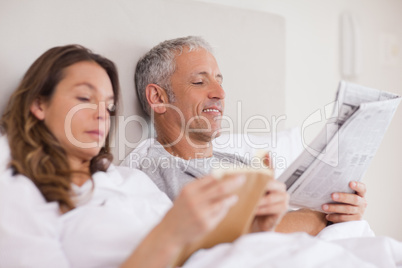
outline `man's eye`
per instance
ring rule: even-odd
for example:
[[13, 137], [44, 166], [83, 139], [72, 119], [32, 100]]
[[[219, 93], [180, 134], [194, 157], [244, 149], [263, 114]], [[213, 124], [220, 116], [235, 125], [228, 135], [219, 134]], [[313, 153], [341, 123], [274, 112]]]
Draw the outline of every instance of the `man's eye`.
[[193, 82], [194, 85], [202, 85], [204, 83], [201, 81], [199, 82]]

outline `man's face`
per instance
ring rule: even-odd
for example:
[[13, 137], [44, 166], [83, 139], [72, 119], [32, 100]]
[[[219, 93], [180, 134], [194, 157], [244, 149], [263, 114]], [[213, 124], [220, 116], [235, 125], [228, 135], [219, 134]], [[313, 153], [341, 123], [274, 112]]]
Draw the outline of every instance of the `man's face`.
[[[184, 130], [185, 127], [186, 132], [193, 141], [209, 141], [219, 135], [219, 131], [221, 127], [221, 119], [224, 109], [224, 103], [225, 93], [222, 87], [222, 81], [223, 79], [216, 61], [213, 55], [203, 49], [199, 49], [188, 52], [188, 49], [184, 49], [181, 55], [176, 56], [176, 69], [171, 78], [171, 87], [175, 95], [175, 101], [173, 104], [182, 112], [181, 117], [178, 112], [170, 109], [174, 119], [172, 123]], [[181, 125], [184, 118], [185, 126]]]

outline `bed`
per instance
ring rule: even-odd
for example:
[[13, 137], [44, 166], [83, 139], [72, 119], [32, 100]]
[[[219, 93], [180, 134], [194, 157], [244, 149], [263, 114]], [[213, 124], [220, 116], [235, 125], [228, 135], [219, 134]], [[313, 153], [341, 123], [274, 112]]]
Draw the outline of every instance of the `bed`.
[[[0, 42], [0, 81], [2, 81], [0, 111], [3, 110], [9, 96], [28, 67], [41, 53], [53, 46], [75, 43], [81, 44], [112, 59], [118, 66], [122, 88], [123, 108], [116, 119], [120, 125], [112, 144], [116, 164], [123, 160], [128, 153], [145, 139], [153, 136], [152, 128], [144, 118], [134, 91], [133, 75], [136, 62], [149, 48], [166, 39], [190, 35], [200, 35], [211, 43], [225, 78], [224, 86], [228, 93], [226, 113], [232, 120], [233, 133], [241, 133], [244, 126], [248, 124], [261, 131], [255, 138], [260, 141], [266, 140], [272, 150], [272, 116], [280, 117], [285, 114], [285, 20], [278, 15], [183, 0], [161, 0], [141, 1], [121, 0], [113, 1], [102, 0], [98, 1], [4, 0], [0, 12], [0, 34], [3, 42]], [[326, 228], [316, 238], [300, 233], [288, 235], [272, 233], [244, 236], [231, 245], [223, 244], [208, 250], [199, 251], [186, 263], [185, 267], [268, 267], [326, 267], [402, 267], [402, 243], [387, 237], [375, 237], [367, 222], [360, 221], [334, 225]], [[278, 156], [285, 157], [290, 164], [301, 148], [292, 145], [298, 131], [284, 131], [279, 136]], [[0, 174], [4, 170], [8, 157], [6, 142], [3, 137], [0, 141]], [[245, 153], [253, 151], [243, 143], [231, 148], [220, 149]], [[254, 115], [262, 116], [247, 123], [248, 119]], [[246, 101], [250, 96], [254, 97], [251, 103]], [[279, 124], [278, 130], [283, 130], [284, 126]], [[269, 118], [268, 123], [261, 117]]]

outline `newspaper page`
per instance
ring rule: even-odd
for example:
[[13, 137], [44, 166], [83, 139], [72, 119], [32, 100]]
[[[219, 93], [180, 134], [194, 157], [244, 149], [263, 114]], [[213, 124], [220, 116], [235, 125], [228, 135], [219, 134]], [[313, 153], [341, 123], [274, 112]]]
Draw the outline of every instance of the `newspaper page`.
[[306, 207], [317, 210], [322, 211], [321, 206], [325, 203], [334, 203], [330, 196], [334, 192], [353, 192], [349, 187], [349, 182], [361, 180], [377, 150], [400, 102], [402, 98], [394, 94], [346, 82], [341, 80], [338, 90], [336, 100], [332, 114], [323, 130], [317, 136], [309, 146], [305, 146], [304, 152], [293, 162], [289, 168], [282, 173], [278, 180], [285, 183], [290, 195], [290, 205], [294, 207]]

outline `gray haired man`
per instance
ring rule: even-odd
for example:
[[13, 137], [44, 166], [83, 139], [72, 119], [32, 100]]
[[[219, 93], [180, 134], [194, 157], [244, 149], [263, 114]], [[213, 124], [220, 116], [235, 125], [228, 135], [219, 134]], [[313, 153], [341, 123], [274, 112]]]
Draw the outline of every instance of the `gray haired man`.
[[[147, 173], [160, 189], [165, 192], [173, 201], [185, 184], [195, 179], [201, 178], [210, 172], [214, 162], [220, 166], [229, 165], [242, 165], [247, 164], [245, 160], [232, 154], [213, 152], [212, 140], [220, 135], [221, 123], [225, 102], [225, 92], [222, 86], [223, 76], [220, 71], [210, 45], [203, 38], [190, 36], [165, 41], [154, 47], [140, 59], [137, 65], [135, 76], [136, 90], [143, 109], [152, 119], [157, 136], [151, 143], [136, 149], [123, 161], [122, 165], [138, 168]], [[278, 231], [288, 232], [297, 231], [305, 231], [311, 234], [317, 234], [328, 222], [340, 222], [361, 219], [366, 206], [365, 196], [365, 184], [357, 183], [352, 186], [357, 194], [334, 193], [333, 197], [343, 204], [326, 204], [323, 208], [332, 213], [327, 215], [305, 209], [288, 213], [277, 227]], [[270, 205], [275, 206], [274, 198], [282, 196], [267, 188], [267, 194], [262, 202], [267, 212]], [[134, 156], [138, 161], [133, 162]]]

